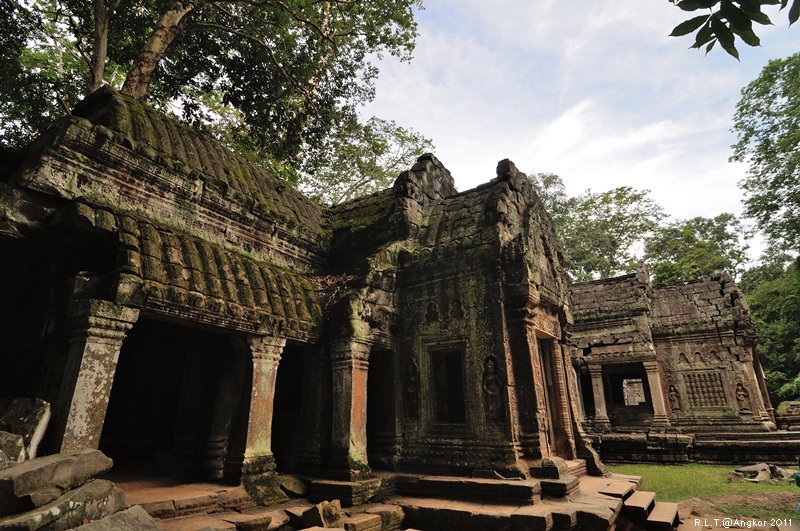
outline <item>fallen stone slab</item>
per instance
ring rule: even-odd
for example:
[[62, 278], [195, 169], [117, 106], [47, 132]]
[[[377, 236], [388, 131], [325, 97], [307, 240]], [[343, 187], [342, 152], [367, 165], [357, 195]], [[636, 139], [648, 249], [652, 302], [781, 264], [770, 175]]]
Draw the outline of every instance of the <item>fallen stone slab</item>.
[[241, 514], [246, 515], [261, 515], [270, 517], [271, 521], [269, 525], [266, 527], [267, 531], [276, 531], [283, 528], [288, 525], [290, 525], [290, 521], [289, 517], [283, 509], [271, 509], [263, 507], [256, 507], [241, 511]]
[[26, 461], [0, 471], [0, 516], [27, 511], [56, 499], [68, 490], [83, 484], [89, 479], [112, 468], [114, 462], [98, 450], [81, 450], [75, 452], [52, 455]]
[[210, 531], [234, 531], [236, 528], [234, 524], [227, 522], [216, 517], [218, 515], [211, 515], [204, 514], [200, 515], [195, 515], [180, 517], [172, 519], [160, 521], [159, 523], [162, 529], [166, 531], [199, 531], [203, 530]]
[[266, 513], [258, 514], [246, 514], [235, 512], [230, 512], [226, 513], [218, 513], [213, 516], [219, 519], [234, 525], [237, 531], [263, 531], [268, 529], [272, 519], [271, 515]]
[[0, 451], [3, 451], [9, 460], [9, 464], [18, 464], [22, 462], [26, 459], [26, 453], [24, 440], [21, 435], [4, 431], [0, 431]]
[[342, 526], [348, 531], [381, 531], [381, 519], [380, 515], [363, 513], [341, 518]]
[[381, 519], [382, 531], [396, 531], [401, 529], [402, 523], [405, 516], [403, 508], [399, 505], [385, 504], [379, 504], [372, 506], [365, 511], [368, 514], [380, 515]]
[[340, 500], [334, 500], [330, 502], [324, 501], [306, 510], [302, 516], [303, 523], [305, 527], [312, 527], [317, 526], [325, 528], [340, 528], [342, 513]]
[[77, 488], [70, 491], [53, 501], [29, 511], [0, 519], [0, 531], [31, 531], [35, 530], [50, 531], [58, 531], [72, 529], [81, 525], [86, 521], [98, 520], [115, 513], [125, 508], [125, 497], [124, 492], [116, 488], [112, 482], [105, 480], [92, 480]]
[[770, 472], [770, 466], [765, 463], [759, 463], [753, 465], [737, 468], [734, 470], [737, 472], [743, 473], [752, 477], [756, 475], [762, 471]]
[[76, 529], [80, 531], [162, 531], [162, 529], [152, 517], [140, 506], [137, 505], [98, 520], [82, 525]]
[[14, 398], [0, 417], [0, 430], [20, 435], [24, 440], [27, 459], [36, 458], [38, 448], [47, 427], [51, 414], [49, 402], [36, 398]]
[[304, 497], [308, 492], [308, 487], [299, 477], [291, 475], [280, 475], [279, 478], [281, 488], [285, 493], [291, 497]]

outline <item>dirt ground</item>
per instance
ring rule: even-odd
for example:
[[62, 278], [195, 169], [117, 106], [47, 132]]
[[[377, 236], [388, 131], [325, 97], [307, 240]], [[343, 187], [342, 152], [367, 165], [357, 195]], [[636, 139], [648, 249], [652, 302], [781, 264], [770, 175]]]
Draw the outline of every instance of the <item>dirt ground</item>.
[[[682, 523], [678, 530], [693, 529], [721, 530], [726, 529], [751, 529], [767, 531], [790, 529], [800, 531], [800, 516], [797, 512], [797, 507], [800, 502], [800, 492], [783, 492], [779, 493], [765, 493], [722, 495], [690, 499], [679, 502], [679, 515]], [[786, 514], [786, 508], [793, 508], [795, 516], [789, 521], [778, 517], [779, 514]], [[735, 514], [729, 507], [747, 505], [748, 509], [745, 514]]]

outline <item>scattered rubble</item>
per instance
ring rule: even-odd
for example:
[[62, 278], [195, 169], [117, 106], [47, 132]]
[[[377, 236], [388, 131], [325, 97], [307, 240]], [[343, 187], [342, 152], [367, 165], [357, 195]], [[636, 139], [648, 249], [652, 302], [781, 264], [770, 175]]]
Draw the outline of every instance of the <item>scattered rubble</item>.
[[775, 465], [770, 465], [766, 463], [759, 463], [752, 465], [738, 468], [728, 474], [728, 482], [741, 481], [745, 481], [757, 483], [766, 483], [777, 484], [781, 481], [794, 481], [794, 477], [798, 472], [798, 470], [785, 468]]

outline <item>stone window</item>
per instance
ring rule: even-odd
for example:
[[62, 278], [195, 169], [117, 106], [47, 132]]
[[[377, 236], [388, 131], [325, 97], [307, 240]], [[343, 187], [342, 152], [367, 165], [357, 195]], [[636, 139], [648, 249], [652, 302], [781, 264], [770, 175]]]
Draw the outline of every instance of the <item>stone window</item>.
[[466, 415], [464, 385], [464, 356], [462, 350], [439, 350], [430, 352], [432, 393], [434, 422], [445, 424], [466, 424]]
[[622, 384], [624, 400], [624, 405], [629, 406], [637, 406], [643, 403], [647, 402], [643, 381], [641, 378], [627, 378], [622, 380]]

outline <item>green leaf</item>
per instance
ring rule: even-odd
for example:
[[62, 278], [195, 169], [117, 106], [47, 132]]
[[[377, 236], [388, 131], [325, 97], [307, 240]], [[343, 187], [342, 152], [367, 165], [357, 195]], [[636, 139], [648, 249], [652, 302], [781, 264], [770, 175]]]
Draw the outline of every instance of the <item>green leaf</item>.
[[728, 0], [723, 0], [720, 11], [731, 25], [731, 30], [739, 29], [743, 31], [751, 30], [752, 26], [752, 21], [747, 14]]
[[695, 42], [692, 46], [692, 48], [699, 48], [715, 38], [714, 33], [711, 27], [711, 20], [707, 23], [697, 32]]
[[712, 40], [707, 46], [705, 51], [706, 55], [712, 50], [717, 41], [716, 40]]
[[746, 44], [753, 47], [760, 46], [760, 40], [756, 34], [751, 30], [742, 31], [735, 28], [733, 28], [734, 33], [740, 37]]
[[697, 10], [701, 8], [697, 0], [683, 0], [677, 3], [677, 5], [679, 8], [685, 11], [693, 11]]
[[710, 15], [702, 15], [693, 18], [682, 23], [675, 27], [669, 36], [676, 37], [686, 35], [695, 31], [708, 21]]
[[800, 0], [794, 0], [790, 9], [789, 14], [789, 21], [790, 25], [794, 24], [800, 17]]

